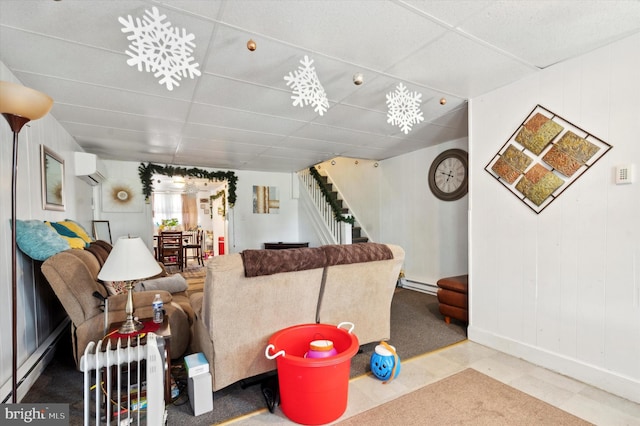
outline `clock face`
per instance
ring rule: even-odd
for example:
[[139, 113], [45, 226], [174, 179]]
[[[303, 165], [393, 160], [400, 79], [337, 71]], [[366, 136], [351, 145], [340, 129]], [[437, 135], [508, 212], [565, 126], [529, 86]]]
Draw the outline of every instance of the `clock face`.
[[461, 160], [455, 157], [448, 157], [438, 164], [435, 171], [435, 184], [442, 192], [449, 193], [455, 192], [462, 184], [466, 175], [466, 170], [464, 165]]
[[437, 156], [431, 166], [429, 173], [429, 186], [435, 196], [443, 200], [450, 201], [456, 200], [462, 197], [467, 193], [468, 187], [468, 156], [465, 151], [458, 149], [452, 149], [444, 152]]

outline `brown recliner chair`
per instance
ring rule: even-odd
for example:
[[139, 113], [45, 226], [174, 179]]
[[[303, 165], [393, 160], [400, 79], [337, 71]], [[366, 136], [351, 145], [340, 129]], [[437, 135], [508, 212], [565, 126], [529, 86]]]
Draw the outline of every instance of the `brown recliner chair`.
[[[104, 299], [108, 299], [109, 313], [108, 323], [123, 321], [126, 317], [125, 311], [126, 293], [109, 296], [105, 286], [96, 278], [104, 261], [102, 256], [109, 251], [103, 247], [104, 251], [99, 248], [65, 250], [50, 257], [42, 264], [41, 269], [71, 320], [71, 331], [74, 357], [77, 366], [89, 342], [103, 339], [105, 326]], [[171, 330], [170, 354], [172, 359], [178, 358], [184, 354], [190, 342], [190, 327], [193, 322], [193, 311], [186, 291], [172, 294], [162, 290], [134, 292], [134, 313], [139, 318], [153, 317], [152, 301], [156, 293], [161, 295]]]
[[452, 317], [468, 324], [468, 275], [461, 275], [459, 276], [449, 277], [438, 280], [437, 285], [439, 288], [437, 294], [439, 305], [439, 311], [444, 317], [446, 323], [450, 323]]

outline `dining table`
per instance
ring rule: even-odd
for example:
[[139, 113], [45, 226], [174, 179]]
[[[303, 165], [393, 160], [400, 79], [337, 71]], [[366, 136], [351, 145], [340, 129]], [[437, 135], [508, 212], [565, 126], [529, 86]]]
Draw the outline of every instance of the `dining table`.
[[[154, 242], [153, 243], [154, 251], [154, 255], [159, 262], [162, 262], [161, 237], [160, 239], [161, 235], [162, 234], [158, 233], [153, 235]], [[169, 231], [172, 232], [181, 232], [183, 244], [184, 245], [194, 242], [196, 239], [197, 231]]]

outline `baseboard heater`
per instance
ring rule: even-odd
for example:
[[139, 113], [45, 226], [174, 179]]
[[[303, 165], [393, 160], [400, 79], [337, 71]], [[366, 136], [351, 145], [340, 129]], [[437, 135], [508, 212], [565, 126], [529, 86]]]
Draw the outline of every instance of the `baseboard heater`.
[[[68, 318], [63, 320], [47, 338], [38, 347], [18, 369], [17, 373], [18, 381], [18, 388], [17, 399], [19, 403], [40, 376], [55, 355], [57, 345], [65, 330], [68, 329], [70, 320]], [[2, 399], [0, 403], [5, 404], [10, 401], [12, 389], [11, 380], [7, 380], [7, 383], [0, 387], [0, 393]]]
[[[163, 358], [164, 350], [164, 338], [149, 332], [145, 337], [146, 342], [142, 343], [139, 336], [135, 339], [137, 344], [133, 346], [130, 342], [124, 344], [119, 339], [113, 348], [108, 338], [106, 348], [102, 347], [102, 341], [89, 343], [80, 361], [80, 370], [84, 372], [84, 426], [90, 425], [93, 417], [96, 425], [111, 425], [113, 420], [116, 425], [138, 425], [157, 426], [166, 424], [167, 414], [164, 402], [164, 370], [165, 362]], [[142, 361], [146, 361], [146, 367], [142, 366]]]
[[432, 295], [437, 295], [437, 291], [438, 289], [437, 285], [430, 284], [412, 280], [404, 279], [400, 282], [400, 287], [418, 291]]

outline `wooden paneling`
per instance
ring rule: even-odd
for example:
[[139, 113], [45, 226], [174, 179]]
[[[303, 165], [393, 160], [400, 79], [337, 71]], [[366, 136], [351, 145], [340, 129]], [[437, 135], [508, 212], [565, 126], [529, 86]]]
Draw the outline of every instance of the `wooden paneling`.
[[[640, 129], [640, 81], [631, 70], [640, 68], [639, 34], [628, 39], [560, 65], [546, 69], [537, 76], [487, 94], [470, 102], [471, 189], [470, 280], [471, 339], [549, 367], [627, 398], [638, 400], [637, 388], [640, 384], [640, 330], [640, 220], [639, 180], [630, 185], [615, 185], [612, 172], [617, 164], [640, 163], [640, 145], [637, 140]], [[590, 169], [553, 204], [539, 215], [532, 213], [482, 170], [492, 153], [536, 103], [544, 105], [613, 145], [610, 153]]]

